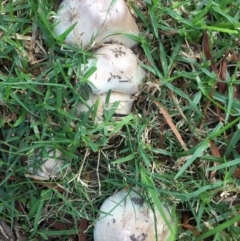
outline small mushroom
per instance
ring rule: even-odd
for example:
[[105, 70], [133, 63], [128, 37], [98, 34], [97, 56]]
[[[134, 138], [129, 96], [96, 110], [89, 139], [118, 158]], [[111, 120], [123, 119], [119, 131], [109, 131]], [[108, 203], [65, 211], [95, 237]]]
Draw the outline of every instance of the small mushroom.
[[98, 1], [94, 0], [63, 0], [57, 12], [54, 30], [57, 36], [61, 35], [69, 28], [76, 23], [74, 28], [66, 38], [65, 41], [67, 44], [81, 46], [84, 48], [93, 41], [98, 43], [115, 42], [126, 45], [131, 48], [137, 43], [123, 34], [125, 33], [137, 36], [139, 35], [139, 30], [124, 0], [119, 0], [115, 1], [109, 0], [102, 0]]
[[144, 70], [140, 67], [139, 62], [137, 57], [132, 50], [122, 45], [116, 44], [109, 44], [100, 48], [95, 52], [96, 56], [96, 60], [92, 59], [88, 60], [88, 66], [96, 65], [97, 70], [89, 77], [89, 81], [92, 83], [91, 87], [93, 94], [97, 95], [106, 93], [110, 90], [122, 93], [130, 94], [134, 94], [138, 92], [138, 88], [141, 82], [146, 74]]
[[[161, 241], [171, 241], [175, 239], [177, 226], [175, 220], [171, 218], [170, 213], [168, 213], [172, 211], [170, 206], [168, 209], [164, 208], [166, 216], [172, 229], [171, 231], [155, 207], [155, 215], [153, 211], [143, 199], [134, 190], [130, 192], [123, 190], [118, 192], [105, 200], [102, 205], [100, 209], [101, 213], [95, 225], [94, 230], [94, 241], [113, 241], [111, 240], [120, 241], [155, 241], [153, 240]], [[157, 229], [157, 237], [155, 231]]]
[[51, 178], [56, 178], [60, 175], [60, 171], [63, 166], [64, 162], [63, 161], [62, 152], [58, 149], [46, 148], [46, 149], [48, 156], [47, 158], [43, 158], [41, 155], [41, 151], [34, 155], [27, 161], [30, 166], [29, 170], [31, 173], [31, 175], [25, 175], [31, 177], [32, 177], [39, 180], [48, 180]]
[[[96, 55], [96, 59], [90, 59], [87, 64], [86, 69], [83, 71], [87, 72], [89, 68], [96, 66], [96, 71], [88, 78], [90, 85], [92, 93], [87, 103], [91, 107], [99, 98], [99, 105], [97, 113], [99, 117], [103, 115], [103, 110], [107, 108], [111, 108], [116, 101], [120, 102], [116, 111], [115, 114], [125, 115], [130, 113], [134, 99], [133, 100], [132, 95], [138, 93], [139, 86], [146, 75], [145, 71], [141, 68], [138, 62], [138, 59], [134, 53], [128, 48], [124, 46], [116, 44], [110, 44], [98, 49], [95, 53]], [[80, 104], [77, 109], [77, 114], [87, 111], [88, 109], [85, 104]], [[109, 105], [106, 106], [106, 98], [109, 91], [111, 91]]]

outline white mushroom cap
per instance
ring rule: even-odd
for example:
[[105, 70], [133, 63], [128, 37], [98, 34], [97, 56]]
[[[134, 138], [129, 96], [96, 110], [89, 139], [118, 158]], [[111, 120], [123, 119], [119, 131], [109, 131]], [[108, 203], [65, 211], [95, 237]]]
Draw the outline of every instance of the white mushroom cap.
[[59, 149], [46, 148], [47, 154], [48, 152], [48, 156], [46, 159], [42, 157], [41, 156], [41, 152], [34, 156], [33, 156], [27, 161], [29, 165], [35, 166], [30, 168], [29, 167], [30, 172], [34, 175], [26, 175], [36, 179], [43, 180], [48, 180], [51, 178], [55, 178], [59, 176], [60, 174], [60, 170], [63, 166], [62, 153]]
[[100, 48], [95, 52], [97, 60], [91, 59], [88, 62], [88, 68], [93, 67], [91, 66], [96, 65], [97, 70], [90, 76], [88, 80], [92, 83], [93, 86], [91, 86], [92, 92], [97, 95], [108, 93], [109, 89], [113, 92], [118, 92], [128, 94], [134, 94], [138, 92], [138, 88], [140, 84], [146, 75], [146, 72], [139, 66], [138, 59], [132, 50], [122, 45], [114, 44], [110, 44]]
[[92, 107], [97, 101], [99, 101], [98, 105], [97, 114], [98, 119], [102, 119], [103, 114], [104, 110], [108, 110], [112, 109], [115, 102], [119, 102], [119, 103], [115, 111], [115, 114], [120, 115], [126, 115], [130, 113], [133, 103], [134, 99], [132, 99], [130, 94], [121, 93], [117, 92], [111, 92], [108, 104], [106, 104], [107, 94], [98, 95], [90, 94], [89, 98], [86, 102], [87, 105], [80, 103], [77, 108], [76, 115], [79, 116], [81, 112], [86, 112], [90, 109], [86, 106]]
[[[173, 235], [164, 221], [159, 212], [155, 210], [156, 219], [154, 219], [154, 214], [152, 210], [143, 200], [138, 194], [133, 191], [129, 193], [123, 190], [113, 195], [105, 200], [100, 209], [101, 213], [99, 218], [95, 225], [94, 232], [94, 241], [156, 241], [155, 228], [155, 221], [156, 223], [157, 237], [157, 241], [168, 241], [173, 240], [173, 236], [175, 236], [175, 232]], [[172, 226], [176, 228], [176, 223], [171, 218], [168, 211], [166, 209], [165, 213], [167, 218]]]
[[65, 41], [67, 44], [78, 45], [85, 47], [90, 44], [91, 40], [101, 43], [102, 42], [117, 42], [125, 45], [131, 48], [137, 43], [123, 34], [116, 34], [119, 33], [126, 33], [135, 35], [139, 35], [139, 30], [124, 0], [119, 0], [115, 1], [111, 0], [72, 0], [63, 0], [57, 13], [56, 23], [59, 23], [54, 28], [55, 35], [62, 35], [68, 28], [77, 23], [75, 27], [67, 37]]

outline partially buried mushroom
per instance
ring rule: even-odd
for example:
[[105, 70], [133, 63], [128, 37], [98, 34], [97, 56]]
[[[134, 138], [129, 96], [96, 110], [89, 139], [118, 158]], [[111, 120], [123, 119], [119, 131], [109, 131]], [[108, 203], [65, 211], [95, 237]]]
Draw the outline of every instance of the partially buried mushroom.
[[74, 28], [66, 38], [65, 43], [72, 45], [81, 46], [84, 48], [92, 42], [102, 43], [111, 42], [115, 42], [126, 45], [130, 48], [137, 44], [136, 42], [123, 34], [131, 34], [137, 36], [139, 35], [139, 30], [124, 0], [83, 0], [85, 1], [77, 0], [63, 0], [57, 12], [54, 30], [57, 36], [62, 34], [73, 25], [76, 24]]
[[[156, 241], [171, 241], [175, 240], [177, 228], [177, 223], [175, 219], [175, 215], [172, 216], [172, 209], [169, 205], [168, 210], [163, 207], [165, 211], [165, 215], [168, 221], [168, 226], [158, 211], [154, 207], [154, 212], [142, 198], [139, 194], [137, 194], [134, 190], [130, 192], [123, 190], [118, 192], [105, 200], [100, 209], [101, 213], [94, 227], [94, 241]], [[171, 230], [169, 227], [170, 224]]]
[[62, 168], [64, 163], [63, 159], [63, 155], [61, 151], [58, 149], [46, 148], [46, 151], [47, 157], [43, 158], [43, 153], [39, 150], [33, 155], [28, 159], [29, 170], [31, 174], [31, 175], [26, 174], [26, 176], [33, 177], [34, 179], [43, 180], [47, 180], [51, 178], [57, 178], [60, 176], [61, 172], [61, 168]]
[[[97, 59], [90, 59], [87, 64], [86, 68], [83, 70], [86, 72], [95, 65], [96, 71], [88, 78], [91, 91], [90, 98], [86, 101], [86, 105], [82, 103], [78, 105], [77, 112], [78, 116], [81, 112], [85, 112], [96, 103], [97, 100], [99, 100], [97, 114], [99, 118], [103, 115], [103, 111], [111, 108], [116, 101], [120, 103], [116, 109], [115, 113], [121, 115], [125, 115], [130, 113], [134, 101], [133, 94], [137, 94], [139, 87], [146, 75], [146, 73], [140, 65], [137, 56], [128, 48], [122, 45], [114, 44], [110, 44], [98, 49], [95, 53]], [[110, 90], [111, 91], [109, 101], [106, 103], [107, 96]]]

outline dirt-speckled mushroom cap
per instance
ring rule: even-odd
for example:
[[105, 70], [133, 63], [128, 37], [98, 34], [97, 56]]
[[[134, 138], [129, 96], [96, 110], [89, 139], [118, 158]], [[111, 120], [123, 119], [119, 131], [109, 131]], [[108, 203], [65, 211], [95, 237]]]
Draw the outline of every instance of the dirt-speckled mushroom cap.
[[128, 94], [134, 94], [138, 92], [139, 86], [142, 82], [146, 75], [146, 73], [140, 65], [137, 57], [132, 50], [122, 45], [116, 44], [108, 44], [103, 47], [99, 48], [95, 53], [96, 59], [89, 59], [86, 71], [93, 66], [96, 66], [97, 70], [87, 79], [92, 83], [91, 87], [92, 93], [98, 95], [108, 93], [108, 91], [123, 93]]
[[126, 45], [131, 48], [137, 43], [126, 36], [127, 35], [116, 33], [124, 33], [136, 35], [139, 35], [139, 30], [124, 0], [119, 0], [115, 1], [109, 0], [63, 0], [57, 12], [54, 30], [57, 36], [58, 36], [65, 32], [68, 28], [77, 23], [74, 28], [66, 38], [65, 42], [69, 44], [85, 47], [90, 44], [92, 40], [99, 43], [104, 42], [115, 42]]
[[[95, 225], [94, 232], [94, 241], [152, 241], [156, 240], [155, 229], [155, 221], [156, 221], [157, 237], [157, 241], [166, 241], [175, 240], [171, 237], [176, 236], [169, 229], [163, 219], [157, 210], [155, 211], [156, 219], [154, 219], [154, 214], [152, 210], [143, 200], [138, 194], [133, 191], [129, 193], [125, 190], [118, 192], [105, 200], [100, 209], [101, 213]], [[165, 213], [168, 220], [171, 226], [176, 227], [175, 220], [172, 220], [168, 212], [165, 208]]]

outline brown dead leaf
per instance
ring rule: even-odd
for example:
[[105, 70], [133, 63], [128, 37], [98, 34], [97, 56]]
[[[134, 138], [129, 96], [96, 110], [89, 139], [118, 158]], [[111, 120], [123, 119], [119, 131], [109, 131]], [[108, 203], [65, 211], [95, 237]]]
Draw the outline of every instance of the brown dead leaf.
[[[220, 152], [217, 146], [216, 147], [214, 143], [211, 139], [210, 142], [210, 149], [213, 156], [218, 157], [220, 158], [221, 156]], [[212, 182], [213, 180], [213, 179], [216, 173], [216, 170], [212, 171], [211, 170], [210, 179]], [[219, 162], [214, 162], [214, 166], [215, 166], [219, 165]]]
[[48, 225], [56, 229], [61, 230], [65, 230], [74, 228], [74, 224], [73, 221], [71, 221], [67, 223], [68, 222], [62, 222], [54, 220], [56, 219], [49, 218], [47, 221], [47, 225]]
[[195, 237], [200, 236], [201, 234], [193, 225], [189, 224], [190, 218], [186, 213], [183, 213], [182, 218], [182, 222], [181, 226], [186, 229], [191, 231]]
[[[211, 62], [210, 69], [210, 70], [214, 72], [217, 76], [217, 81], [214, 83], [217, 83], [213, 86], [211, 91], [209, 95], [211, 99], [215, 91], [216, 84], [217, 84], [219, 91], [222, 94], [226, 92], [227, 87], [226, 83], [224, 83], [221, 81], [226, 79], [227, 64], [227, 60], [226, 57], [224, 58], [222, 63], [221, 64], [221, 71], [219, 72], [216, 65], [213, 60], [212, 57], [207, 31], [204, 31], [203, 38], [203, 49], [206, 59]], [[206, 117], [207, 111], [209, 107], [211, 101], [208, 99], [205, 104], [203, 110], [203, 117], [201, 121], [198, 126], [199, 127], [201, 126], [203, 121]], [[221, 112], [217, 104], [216, 107], [215, 105], [217, 115], [219, 120], [220, 123], [222, 120], [221, 116], [222, 116]]]
[[238, 62], [239, 61], [239, 57], [238, 56], [235, 52], [234, 50], [229, 51], [231, 52], [231, 59], [230, 60], [234, 62]]
[[180, 225], [186, 229], [191, 231], [195, 237], [199, 236], [201, 234], [193, 225], [187, 224], [182, 224]]
[[208, 36], [207, 31], [204, 31], [203, 36], [203, 48], [205, 56], [208, 61], [212, 61], [212, 57], [210, 47]]
[[218, 150], [217, 145], [216, 147], [214, 143], [211, 139], [210, 141], [210, 149], [213, 156], [218, 157], [220, 158], [221, 156], [219, 149]]
[[218, 77], [219, 75], [218, 70], [215, 63], [213, 61], [210, 47], [209, 40], [208, 36], [207, 31], [204, 31], [203, 38], [203, 48], [205, 56], [208, 61], [210, 61], [211, 65], [210, 67], [211, 71], [213, 71]]
[[179, 132], [173, 122], [170, 115], [169, 115], [167, 111], [158, 101], [154, 101], [155, 105], [158, 107], [159, 111], [163, 116], [165, 120], [175, 135], [182, 147], [186, 152], [188, 149]]
[[[210, 144], [210, 149], [213, 156], [221, 158], [221, 155], [219, 150], [217, 146], [216, 147], [214, 143], [211, 139]], [[233, 175], [237, 178], [240, 179], [240, 168], [237, 167], [234, 171]], [[210, 179], [211, 181], [214, 177], [216, 173], [216, 171], [212, 171], [210, 175]], [[220, 165], [219, 164], [219, 162], [214, 162], [214, 166]]]
[[210, 61], [211, 65], [210, 68], [218, 77], [218, 71], [216, 66], [214, 62], [213, 61], [210, 47], [209, 40], [208, 36], [207, 31], [204, 31], [203, 38], [203, 48], [205, 56], [208, 61]]
[[234, 171], [234, 173], [233, 173], [236, 178], [240, 179], [240, 168], [237, 167]]
[[[220, 79], [222, 80], [226, 80], [227, 65], [228, 63], [226, 57], [224, 57], [221, 64]], [[224, 94], [226, 92], [227, 88], [227, 84], [223, 82], [219, 81], [218, 82], [218, 88], [220, 93]]]
[[85, 230], [86, 231], [88, 227], [88, 220], [84, 219], [81, 219], [79, 224], [80, 228], [80, 232], [78, 236], [78, 241], [86, 241], [86, 234]]

